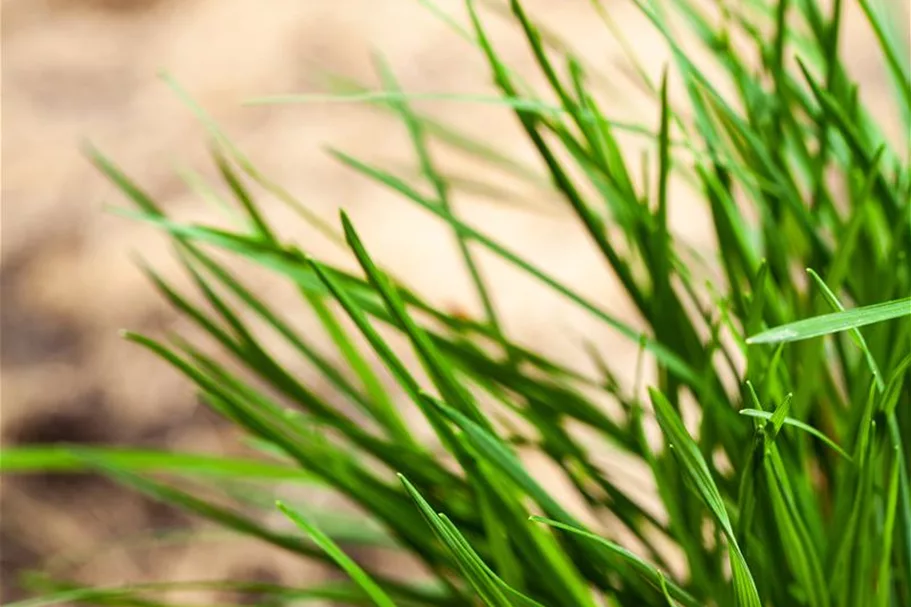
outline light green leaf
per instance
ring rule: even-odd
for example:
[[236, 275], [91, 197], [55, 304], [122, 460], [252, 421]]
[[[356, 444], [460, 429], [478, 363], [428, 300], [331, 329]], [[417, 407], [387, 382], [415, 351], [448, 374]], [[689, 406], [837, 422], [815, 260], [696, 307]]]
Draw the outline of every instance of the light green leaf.
[[826, 335], [903, 317], [911, 316], [911, 297], [901, 299], [814, 317], [780, 326], [749, 337], [747, 343], [756, 344], [798, 341]]

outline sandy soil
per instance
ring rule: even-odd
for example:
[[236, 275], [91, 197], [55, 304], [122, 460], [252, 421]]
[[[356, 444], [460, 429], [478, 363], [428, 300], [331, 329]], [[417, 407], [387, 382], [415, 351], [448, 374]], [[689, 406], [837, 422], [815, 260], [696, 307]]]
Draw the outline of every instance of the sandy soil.
[[[103, 205], [124, 203], [82, 156], [79, 144], [88, 139], [123, 166], [164, 205], [185, 217], [210, 214], [176, 177], [175, 167], [191, 167], [212, 176], [203, 129], [155, 74], [162, 68], [171, 72], [269, 174], [323, 216], [333, 220], [337, 207], [347, 208], [371, 249], [411, 284], [441, 303], [477, 311], [446, 232], [434, 221], [329, 160], [321, 148], [324, 143], [381, 162], [413, 164], [401, 126], [374, 111], [353, 106], [244, 107], [241, 102], [260, 95], [320, 91], [319, 70], [344, 74], [372, 84], [371, 50], [382, 49], [406, 89], [426, 92], [489, 93], [486, 70], [470, 47], [409, 0], [6, 0], [2, 4], [3, 81], [2, 194], [2, 439], [7, 443], [43, 441], [110, 442], [217, 451], [231, 440], [230, 433], [197, 407], [187, 385], [165, 366], [117, 337], [120, 327], [154, 332], [182, 327], [153, 292], [130, 259], [137, 252], [167, 273], [175, 270], [161, 239], [150, 229], [104, 212]], [[65, 550], [84, 550], [146, 528], [186, 526], [186, 518], [96, 480], [45, 478], [4, 480], [2, 500], [2, 587], [15, 599], [15, 574]], [[519, 198], [546, 211], [520, 212], [463, 194], [460, 212], [628, 320], [636, 320], [629, 304], [618, 299], [607, 272], [570, 216], [548, 195], [509, 185]], [[301, 577], [300, 567], [249, 546], [203, 545], [146, 551], [120, 546], [71, 571], [82, 580], [111, 582], [156, 578]], [[494, 260], [482, 258], [484, 273], [499, 286], [497, 303], [512, 335], [572, 362], [579, 362], [578, 337], [584, 334], [631, 368], [635, 348]], [[575, 47], [600, 66], [609, 66], [619, 52], [582, 0], [527, 2], [552, 29], [569, 35]], [[511, 118], [501, 108], [424, 102], [421, 107], [498, 143], [506, 153], [536, 163]], [[626, 2], [607, 3], [656, 75], [664, 55], [661, 43]], [[847, 39], [851, 62], [868, 77], [867, 96], [888, 108], [887, 92], [858, 25]], [[711, 247], [704, 215], [680, 192], [672, 206], [678, 234], [700, 247]], [[528, 50], [503, 19], [489, 18], [506, 59], [531, 75]], [[280, 222], [288, 234], [316, 253], [342, 260], [338, 251], [293, 221]], [[490, 174], [485, 166], [441, 149], [438, 157], [455, 173], [481, 180]], [[607, 96], [616, 117], [653, 116], [653, 108], [623, 93]], [[284, 221], [288, 212], [273, 204], [269, 212]], [[304, 379], [319, 386], [320, 378], [302, 369]]]

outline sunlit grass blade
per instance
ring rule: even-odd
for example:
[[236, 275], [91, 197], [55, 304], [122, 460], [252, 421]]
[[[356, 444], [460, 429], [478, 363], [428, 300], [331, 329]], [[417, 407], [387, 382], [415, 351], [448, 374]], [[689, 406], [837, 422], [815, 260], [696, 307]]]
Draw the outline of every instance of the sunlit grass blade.
[[0, 449], [0, 472], [7, 474], [16, 474], [42, 472], [81, 472], [92, 471], [88, 462], [97, 461], [116, 468], [138, 473], [175, 473], [180, 475], [219, 478], [297, 482], [308, 484], [322, 484], [319, 480], [301, 469], [264, 460], [247, 459], [203, 454], [121, 448], [109, 446], [59, 445], [43, 446], [25, 445]]
[[[631, 340], [639, 341], [643, 335], [625, 323], [619, 321], [595, 304], [514, 253], [505, 248], [496, 241], [448, 214], [396, 178], [340, 152], [334, 152], [335, 156], [343, 162], [389, 187], [398, 191], [406, 197], [450, 224], [461, 232], [463, 236], [477, 242], [506, 261], [524, 271], [603, 321]], [[699, 384], [701, 381], [698, 374], [684, 361], [657, 341], [646, 338], [646, 349], [653, 354], [672, 371], [693, 384]]]
[[[153, 598], [157, 594], [205, 592], [221, 591], [245, 594], [244, 598], [255, 597], [268, 601], [291, 601], [305, 605], [313, 602], [340, 601], [347, 605], [373, 605], [370, 599], [358, 588], [350, 584], [329, 583], [305, 587], [286, 586], [261, 582], [242, 582], [230, 580], [198, 580], [152, 583], [136, 583], [115, 587], [88, 587], [70, 583], [42, 581], [32, 584], [45, 590], [40, 597], [7, 603], [7, 607], [46, 607], [63, 604], [84, 604], [138, 607], [179, 607], [185, 603], [160, 602]], [[411, 597], [408, 592], [395, 592], [399, 607], [416, 607], [429, 605], [435, 597], [430, 593], [413, 592]], [[217, 603], [210, 607], [240, 607], [243, 603]]]
[[[870, 0], [857, 0], [874, 32], [885, 57], [895, 86], [904, 102], [898, 104], [902, 112], [907, 131], [911, 104], [911, 60], [909, 56], [910, 49], [908, 41], [899, 39], [902, 35], [901, 26], [897, 26], [898, 32], [890, 28], [890, 23], [895, 24], [902, 18], [890, 20], [888, 16], [883, 14], [887, 8], [877, 1], [877, 6]], [[906, 22], [903, 27], [908, 27]]]
[[426, 333], [414, 321], [406, 310], [404, 303], [389, 279], [381, 273], [367, 252], [347, 216], [343, 212], [342, 217], [343, 228], [348, 243], [371, 282], [383, 298], [390, 310], [411, 340], [426, 370], [445, 399], [453, 405], [483, 425], [487, 425], [486, 419], [478, 409], [475, 400], [456, 377], [446, 359], [442, 357]]
[[[415, 116], [421, 123], [424, 130], [435, 139], [470, 156], [482, 161], [489, 166], [494, 166], [505, 172], [540, 188], [551, 188], [549, 181], [542, 176], [538, 170], [498, 150], [494, 146], [487, 142], [423, 113], [415, 111]], [[352, 79], [330, 73], [324, 77], [328, 82], [328, 88], [335, 89], [334, 95], [375, 95], [384, 100], [381, 107], [389, 107], [390, 103], [386, 102], [385, 98], [391, 101], [401, 97], [414, 101], [415, 95], [395, 95], [387, 91], [374, 91]]]
[[738, 544], [722, 497], [698, 448], [677, 414], [663, 395], [651, 388], [649, 391], [656, 415], [669, 446], [679, 462], [683, 472], [690, 481], [703, 502], [728, 539], [729, 544], [728, 551], [734, 579], [735, 596], [738, 605], [742, 607], [758, 607], [762, 604], [752, 575]]
[[[791, 417], [784, 417], [781, 424], [797, 428], [808, 433], [824, 443], [849, 461], [853, 461], [851, 457], [847, 452], [831, 439], [812, 426]], [[740, 415], [767, 420], [771, 420], [774, 413], [748, 408], [739, 410]]]
[[502, 581], [479, 557], [471, 548], [460, 533], [445, 515], [436, 513], [430, 505], [415, 487], [404, 477], [400, 477], [401, 481], [436, 536], [447, 548], [455, 562], [462, 570], [475, 591], [488, 607], [542, 607], [540, 603], [520, 594]]
[[[422, 124], [413, 113], [407, 101], [401, 101], [393, 104], [408, 129], [412, 144], [418, 157], [421, 172], [432, 185], [439, 203], [451, 216], [455, 214], [450, 198], [449, 185], [443, 178], [438, 171], [427, 144]], [[510, 352], [503, 335], [503, 331], [486, 283], [481, 274], [467, 240], [458, 229], [452, 229], [465, 267], [471, 279], [477, 296], [483, 307], [486, 321], [504, 346], [508, 357]], [[399, 86], [386, 62], [378, 58], [380, 75], [385, 87], [393, 91], [399, 91]]]
[[779, 326], [749, 337], [746, 343], [757, 344], [787, 342], [803, 340], [849, 330], [894, 319], [911, 316], [911, 297], [901, 299], [814, 317]]
[[672, 582], [668, 582], [664, 574], [655, 567], [621, 546], [606, 539], [580, 528], [542, 517], [533, 516], [530, 520], [548, 525], [580, 536], [596, 542], [612, 551], [632, 565], [637, 572], [656, 588], [668, 591], [671, 599], [684, 606], [695, 607], [701, 604], [683, 589]]
[[377, 607], [397, 607], [392, 599], [373, 581], [369, 575], [337, 546], [334, 541], [316, 527], [300, 513], [278, 501], [277, 507], [299, 528], [305, 533], [341, 567], [351, 578], [370, 597]]
[[186, 510], [242, 535], [250, 536], [294, 553], [313, 558], [324, 558], [319, 550], [289, 535], [268, 529], [252, 519], [230, 509], [192, 495], [185, 491], [169, 486], [122, 469], [110, 466], [110, 462], [105, 462], [93, 459], [87, 459], [85, 465], [105, 474], [120, 483], [163, 503]]
[[[880, 391], [884, 390], [885, 386], [879, 367], [862, 334], [856, 326], [850, 330], [852, 339], [859, 349], [862, 351], [876, 383]], [[846, 310], [837, 297], [819, 275], [812, 269], [806, 270], [820, 289], [830, 306], [840, 313]], [[911, 314], [911, 303], [909, 303], [909, 308], [908, 313]]]
[[175, 93], [180, 100], [190, 109], [210, 135], [250, 177], [288, 206], [329, 240], [340, 244], [341, 241], [336, 231], [318, 215], [295, 199], [287, 190], [264, 175], [230, 138], [217, 123], [192, 97], [170, 73], [162, 72], [160, 77]]

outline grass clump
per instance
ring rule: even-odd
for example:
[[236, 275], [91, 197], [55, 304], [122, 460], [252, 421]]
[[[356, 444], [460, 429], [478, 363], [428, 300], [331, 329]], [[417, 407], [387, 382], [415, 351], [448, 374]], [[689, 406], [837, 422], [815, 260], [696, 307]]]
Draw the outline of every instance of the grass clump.
[[[216, 164], [244, 219], [236, 230], [175, 221], [106, 157], [92, 149], [91, 158], [135, 205], [127, 214], [166, 232], [199, 293], [194, 298], [146, 268], [164, 298], [222, 347], [231, 364], [178, 337], [166, 341], [127, 332], [126, 337], [164, 359], [195, 384], [205, 404], [247, 433], [263, 458], [228, 459], [169, 452], [30, 445], [3, 452], [3, 471], [94, 469], [146, 494], [212, 521], [225, 529], [337, 567], [351, 581], [303, 589], [261, 584], [245, 589], [280, 605], [324, 599], [355, 605], [531, 607], [660, 606], [893, 607], [911, 604], [911, 485], [909, 481], [910, 396], [905, 384], [911, 365], [911, 170], [908, 135], [911, 94], [906, 45], [882, 8], [871, 0], [856, 0], [875, 34], [903, 120], [901, 136], [890, 138], [865, 105], [837, 52], [846, 3], [799, 0], [699, 3], [634, 1], [671, 50], [671, 62], [662, 80], [653, 80], [630, 53], [630, 84], [654, 100], [657, 126], [616, 123], [603, 113], [591, 69], [513, 1], [508, 6], [556, 102], [547, 104], [500, 56], [471, 0], [466, 27], [437, 10], [486, 60], [500, 97], [451, 100], [500, 104], [515, 116], [546, 168], [543, 176], [482, 142], [414, 110], [388, 66], [379, 60], [380, 92], [338, 79], [339, 93], [320, 100], [373, 102], [395, 114], [409, 131], [422, 184], [338, 151], [331, 152], [351, 169], [431, 213], [450, 227], [484, 315], [473, 319], [435, 307], [376, 263], [344, 213], [339, 234], [272, 182], [191, 102], [213, 134]], [[571, 209], [643, 320], [635, 328], [456, 215], [452, 202], [455, 188], [430, 153], [431, 143], [451, 146], [529, 184], [549, 183]], [[647, 394], [617, 379], [630, 365], [591, 351], [599, 376], [588, 375], [511, 340], [475, 257], [482, 251], [514, 266], [640, 346], [643, 362], [658, 370]], [[172, 480], [190, 475], [212, 486], [255, 479], [270, 502], [269, 482], [294, 482], [330, 489], [359, 507], [366, 516], [340, 524], [305, 505], [279, 504], [301, 533], [276, 531], [247, 503], [231, 509]], [[293, 285], [341, 355], [338, 365], [231, 271], [225, 253], [251, 261]], [[303, 220], [345, 243], [361, 269], [353, 273], [319, 260], [279, 237], [248, 188], [254, 182], [298, 210]], [[157, 605], [156, 592], [166, 588], [246, 588], [229, 580], [100, 590], [42, 579], [43, 596], [27, 605], [69, 601], [110, 605]], [[701, 261], [674, 236], [667, 215], [675, 187], [693, 189], [711, 216], [717, 247], [715, 260]], [[346, 547], [378, 544], [422, 565], [423, 579], [394, 579], [348, 557]], [[332, 385], [333, 399], [301, 383], [265, 345], [252, 320], [275, 333]], [[639, 464], [657, 488], [651, 501], [606, 473], [592, 455], [597, 449]], [[542, 454], [568, 481], [582, 510], [546, 488], [519, 456], [528, 450]], [[650, 138], [652, 180], [634, 176], [618, 137], [622, 131]], [[384, 336], [390, 328], [406, 338], [423, 368], [418, 376]], [[368, 361], [378, 358], [406, 395], [407, 405], [394, 401]], [[678, 42], [675, 25], [708, 51], [712, 66], [699, 65]], [[409, 410], [419, 414], [437, 437], [432, 444], [418, 438]], [[671, 103], [668, 79], [682, 83], [686, 102]], [[594, 0], [592, 10], [616, 33], [607, 8]], [[623, 415], [608, 415], [600, 404], [605, 396], [618, 404]], [[748, 47], [758, 60], [749, 63], [733, 42]], [[303, 102], [321, 99], [283, 98], [267, 102]], [[647, 439], [657, 426], [662, 444]], [[580, 440], [579, 427], [598, 442]], [[594, 524], [609, 513], [612, 525]]]

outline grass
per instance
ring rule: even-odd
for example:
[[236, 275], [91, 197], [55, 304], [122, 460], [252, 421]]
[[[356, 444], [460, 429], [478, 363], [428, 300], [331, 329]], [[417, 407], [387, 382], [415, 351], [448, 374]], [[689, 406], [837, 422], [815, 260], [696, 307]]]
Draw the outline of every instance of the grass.
[[[7, 448], [0, 459], [3, 473], [92, 470], [214, 523], [232, 534], [249, 536], [340, 570], [349, 581], [303, 589], [222, 581], [92, 588], [42, 575], [30, 580], [36, 594], [16, 607], [56, 604], [165, 605], [161, 591], [221, 588], [250, 592], [266, 605], [291, 605], [321, 599], [354, 605], [530, 607], [662, 606], [895, 607], [911, 604], [911, 393], [905, 385], [911, 366], [911, 158], [909, 136], [911, 99], [907, 39], [880, 3], [857, 0], [877, 40], [903, 122], [897, 138], [866, 107], [838, 52], [846, 2], [819, 3], [814, 0], [717, 2], [635, 0], [672, 52], [662, 79], [649, 77], [628, 41], [629, 89], [645, 91], [655, 104], [655, 125], [618, 124], [603, 113], [597, 73], [513, 1], [507, 6], [548, 86], [548, 104], [501, 58], [473, 1], [464, 22], [426, 4], [485, 59], [500, 96], [433, 96], [447, 103], [492, 103], [513, 114], [542, 161], [543, 173], [410, 106], [414, 96], [400, 90], [391, 67], [377, 59], [381, 91], [336, 77], [328, 97], [284, 97], [256, 103], [369, 102], [401, 120], [413, 145], [417, 169], [409, 178], [338, 151], [331, 153], [354, 172], [426, 210], [450, 227], [483, 314], [475, 319], [436, 308], [375, 261], [344, 213], [340, 230], [316, 216], [270, 179], [172, 82], [210, 131], [217, 165], [242, 222], [233, 230], [175, 221], [109, 159], [93, 148], [88, 155], [134, 205], [119, 212], [168, 233], [197, 293], [183, 293], [149, 268], [143, 268], [164, 297], [224, 351], [218, 358], [177, 335], [166, 339], [127, 333], [125, 337], [168, 362], [196, 386], [204, 403], [244, 432], [262, 457], [232, 459], [185, 453], [40, 445]], [[634, 327], [460, 218], [452, 202], [466, 182], [450, 179], [431, 153], [440, 144], [481, 159], [505, 175], [556, 192], [573, 213], [643, 321]], [[641, 363], [658, 371], [646, 392], [620, 378], [629, 365], [588, 348], [598, 375], [574, 369], [512, 341], [475, 257], [483, 251], [533, 278], [641, 348]], [[346, 272], [279, 238], [248, 184], [265, 188], [350, 251], [361, 270]], [[224, 253], [245, 259], [293, 285], [326, 334], [304, 335], [234, 274]], [[365, 513], [341, 524], [306, 504], [278, 504], [300, 532], [279, 531], [263, 523], [279, 481], [329, 489]], [[674, 235], [667, 213], [676, 192], [687, 188], [710, 214], [717, 246], [713, 259], [701, 263]], [[376, 542], [422, 565], [423, 578], [393, 578], [347, 556], [351, 548]], [[272, 331], [328, 381], [333, 395], [313, 391], [267, 350], [256, 324]], [[657, 488], [648, 500], [598, 466], [598, 452], [638, 462]], [[568, 482], [574, 495], [550, 493], [519, 455], [538, 451]], [[647, 179], [632, 174], [620, 133], [645, 137], [651, 150]], [[407, 339], [425, 374], [417, 375], [384, 336], [390, 328]], [[211, 492], [251, 479], [258, 489], [228, 507]], [[375, 356], [396, 381], [408, 402], [396, 402], [368, 362]], [[678, 42], [681, 29], [709, 54], [702, 66]], [[593, 0], [591, 13], [620, 36], [607, 7]], [[420, 415], [437, 437], [431, 444], [417, 437], [414, 416]], [[686, 100], [672, 103], [669, 80], [682, 86]], [[316, 343], [332, 343], [342, 363], [322, 353]], [[603, 397], [616, 402], [623, 414], [605, 413]], [[734, 43], [748, 46], [758, 60], [747, 62]], [[662, 444], [646, 438], [657, 425]], [[579, 427], [601, 444], [580, 439]]]

